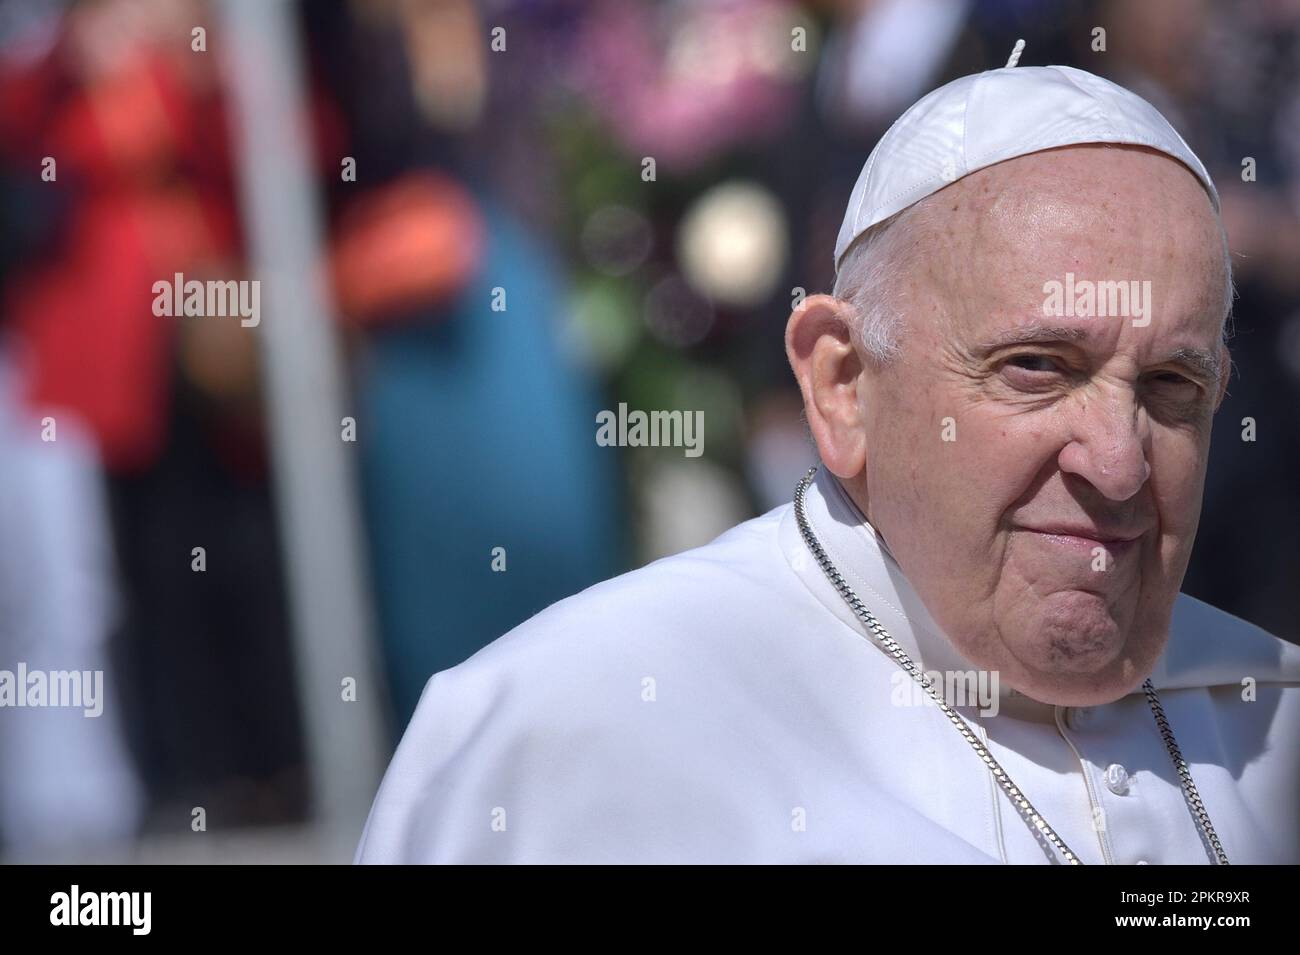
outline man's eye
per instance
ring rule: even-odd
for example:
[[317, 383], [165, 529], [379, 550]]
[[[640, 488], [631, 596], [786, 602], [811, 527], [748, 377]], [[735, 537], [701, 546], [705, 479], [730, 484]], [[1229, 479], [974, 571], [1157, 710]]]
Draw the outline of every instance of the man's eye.
[[1029, 372], [1054, 372], [1059, 370], [1056, 360], [1050, 356], [1039, 354], [1024, 354], [1011, 357], [1007, 364]]
[[1148, 387], [1154, 387], [1160, 395], [1168, 397], [1181, 399], [1191, 397], [1200, 391], [1200, 387], [1196, 381], [1176, 372], [1161, 372], [1147, 377]]

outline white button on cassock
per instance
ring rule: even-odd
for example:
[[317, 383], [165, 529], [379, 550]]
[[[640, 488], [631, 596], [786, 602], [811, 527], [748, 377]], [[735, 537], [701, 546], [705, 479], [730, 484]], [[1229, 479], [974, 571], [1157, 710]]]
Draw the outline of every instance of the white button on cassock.
[[1124, 766], [1117, 764], [1111, 764], [1105, 771], [1105, 778], [1107, 786], [1113, 794], [1124, 795], [1129, 791], [1130, 778]]

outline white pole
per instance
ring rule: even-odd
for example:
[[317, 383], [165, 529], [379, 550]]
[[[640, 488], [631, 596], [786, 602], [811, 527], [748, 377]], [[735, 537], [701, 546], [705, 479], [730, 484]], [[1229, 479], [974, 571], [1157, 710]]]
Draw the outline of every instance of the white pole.
[[[353, 444], [343, 442], [341, 419], [350, 414], [330, 293], [323, 279], [322, 217], [311, 163], [303, 64], [293, 5], [283, 0], [221, 0], [217, 34], [208, 38], [209, 50], [223, 57], [251, 278], [261, 282], [262, 321], [246, 332], [259, 335], [277, 502], [286, 562], [295, 654], [316, 820], [327, 827], [326, 838], [338, 839], [337, 853], [355, 844], [389, 751], [383, 711], [387, 693], [379, 676], [365, 576]], [[355, 680], [355, 703], [343, 699], [346, 679]]]

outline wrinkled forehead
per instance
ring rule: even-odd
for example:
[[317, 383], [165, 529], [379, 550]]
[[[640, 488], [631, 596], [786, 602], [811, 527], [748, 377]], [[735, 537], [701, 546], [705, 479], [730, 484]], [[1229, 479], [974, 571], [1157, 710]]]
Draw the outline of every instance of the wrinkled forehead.
[[971, 174], [925, 200], [928, 206], [918, 220], [926, 233], [926, 277], [949, 303], [971, 307], [952, 311], [983, 325], [1006, 315], [1028, 315], [1044, 302], [1045, 288], [1054, 282], [1149, 282], [1162, 311], [1156, 317], [1172, 328], [1201, 323], [1217, 335], [1228, 305], [1229, 277], [1221, 222], [1199, 180], [1180, 162], [1150, 149], [1096, 146], [1064, 148], [1017, 158]]

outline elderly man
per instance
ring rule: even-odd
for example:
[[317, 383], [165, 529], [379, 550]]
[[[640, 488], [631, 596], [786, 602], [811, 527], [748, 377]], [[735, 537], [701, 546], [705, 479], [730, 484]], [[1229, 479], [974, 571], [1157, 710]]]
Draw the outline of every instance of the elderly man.
[[823, 466], [798, 486], [792, 503], [733, 529], [708, 546], [660, 561], [557, 604], [429, 683], [379, 792], [356, 856], [362, 862], [815, 862], [1120, 864], [1299, 862], [1300, 650], [1179, 592], [1197, 526], [1212, 418], [1229, 379], [1223, 332], [1233, 287], [1216, 192], [1202, 165], [1154, 107], [1082, 70], [1012, 66], [957, 80], [917, 102], [879, 142], [854, 189], [836, 250], [836, 294], [808, 297], [790, 317], [785, 341]]

